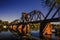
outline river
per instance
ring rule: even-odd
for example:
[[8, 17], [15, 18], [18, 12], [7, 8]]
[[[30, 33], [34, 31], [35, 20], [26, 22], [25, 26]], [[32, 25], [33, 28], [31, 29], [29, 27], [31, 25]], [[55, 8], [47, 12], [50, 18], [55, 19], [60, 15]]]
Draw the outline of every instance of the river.
[[[13, 33], [8, 30], [8, 31], [3, 32], [5, 31], [1, 32], [0, 33], [0, 40], [18, 40], [17, 36], [13, 35]], [[40, 30], [36, 31], [31, 31], [32, 37], [34, 37], [38, 39], [39, 39], [39, 34], [40, 36], [39, 31]], [[52, 40], [55, 40], [55, 34], [53, 32], [52, 36]]]
[[[40, 30], [36, 31], [33, 31], [31, 32], [32, 36], [39, 39], [40, 38], [39, 35], [40, 37], [39, 31]], [[52, 35], [52, 40], [55, 40], [56, 37], [54, 32]]]
[[12, 34], [14, 33], [12, 33], [8, 30], [9, 31], [1, 32], [0, 33], [0, 40], [17, 40], [17, 37]]

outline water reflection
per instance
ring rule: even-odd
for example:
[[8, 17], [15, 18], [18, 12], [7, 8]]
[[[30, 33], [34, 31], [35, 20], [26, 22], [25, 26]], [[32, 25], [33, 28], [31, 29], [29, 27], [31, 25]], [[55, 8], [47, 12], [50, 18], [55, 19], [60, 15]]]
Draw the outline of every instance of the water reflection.
[[[10, 31], [9, 29], [4, 31], [3, 29], [0, 33], [0, 40], [20, 40], [20, 38], [21, 38], [19, 34], [15, 34], [17, 33]], [[51, 35], [45, 35], [42, 40], [60, 40], [60, 37], [54, 33]], [[40, 40], [40, 39], [39, 35], [40, 37], [39, 30], [35, 31], [31, 31], [31, 34], [33, 35], [31, 35], [34, 39], [35, 40], [35, 39]]]
[[[7, 40], [8, 39], [8, 40], [18, 40], [19, 38], [16, 35], [17, 35], [10, 32], [9, 30], [4, 32], [0, 32], [0, 38], [1, 40], [5, 40], [6, 39]], [[38, 39], [38, 40], [41, 39], [39, 37], [40, 34], [39, 34], [39, 30], [38, 31], [33, 31], [31, 32], [33, 38]], [[45, 40], [46, 38], [44, 38]], [[46, 37], [46, 36], [45, 37]], [[48, 37], [48, 36], [47, 36]], [[55, 37], [55, 36], [54, 36]]]
[[0, 40], [17, 40], [17, 37], [15, 36], [8, 30], [9, 31], [1, 32], [0, 33]]
[[[44, 40], [56, 40], [56, 34], [54, 33], [51, 34], [53, 35], [46, 35], [41, 39]], [[31, 33], [33, 37], [39, 40], [40, 40], [40, 39], [39, 35], [40, 37], [39, 31], [32, 31]]]

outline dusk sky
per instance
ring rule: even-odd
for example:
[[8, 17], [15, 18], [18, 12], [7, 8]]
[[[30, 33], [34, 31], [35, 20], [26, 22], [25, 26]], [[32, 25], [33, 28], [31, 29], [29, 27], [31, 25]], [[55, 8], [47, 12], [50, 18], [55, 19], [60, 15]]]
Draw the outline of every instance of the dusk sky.
[[[41, 3], [43, 0], [42, 1], [40, 0], [0, 0], [0, 19], [5, 21], [9, 21], [10, 22], [16, 19], [19, 19], [21, 16], [22, 12], [27, 12], [28, 13], [34, 10], [38, 10], [41, 11], [45, 16], [47, 14], [49, 10], [48, 11], [48, 7], [44, 6], [46, 7], [42, 7], [45, 5]], [[52, 11], [52, 13], [53, 13], [53, 12]], [[50, 16], [51, 16], [51, 15], [50, 14]]]

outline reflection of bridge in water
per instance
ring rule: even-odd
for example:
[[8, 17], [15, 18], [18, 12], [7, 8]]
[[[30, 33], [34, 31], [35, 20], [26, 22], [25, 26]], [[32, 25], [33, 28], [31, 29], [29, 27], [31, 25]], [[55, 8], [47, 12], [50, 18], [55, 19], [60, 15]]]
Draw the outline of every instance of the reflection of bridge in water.
[[[42, 40], [43, 38], [45, 39], [45, 38], [49, 38], [45, 40], [47, 40], [50, 39], [51, 40], [52, 32], [51, 30], [52, 30], [52, 25], [51, 25], [51, 22], [60, 22], [60, 19], [59, 16], [57, 18], [54, 18], [58, 11], [59, 12], [60, 9], [60, 6], [58, 8], [56, 8], [57, 9], [56, 12], [52, 16], [50, 19], [47, 19], [48, 16], [49, 16], [50, 13], [55, 5], [55, 3], [52, 6], [51, 8], [47, 15], [46, 15], [46, 17], [42, 14], [42, 12], [35, 10], [29, 13], [24, 12], [22, 13], [22, 16], [19, 23], [18, 23], [14, 21], [14, 22], [12, 22], [12, 24], [11, 24], [11, 29], [13, 29], [15, 32], [22, 33], [22, 36], [23, 36], [30, 33], [30, 28], [29, 25], [31, 23], [32, 24], [32, 23], [40, 23], [40, 37]], [[59, 13], [58, 13], [59, 14]], [[15, 22], [15, 23], [14, 22]], [[17, 26], [17, 27], [16, 27]]]

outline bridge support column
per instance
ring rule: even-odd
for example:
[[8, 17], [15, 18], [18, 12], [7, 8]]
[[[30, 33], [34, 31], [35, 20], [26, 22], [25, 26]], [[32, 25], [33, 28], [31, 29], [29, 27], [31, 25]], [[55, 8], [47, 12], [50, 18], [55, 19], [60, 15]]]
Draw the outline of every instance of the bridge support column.
[[50, 30], [52, 30], [52, 26], [51, 26], [50, 22], [43, 22], [41, 23], [40, 32], [40, 39], [42, 39], [49, 40], [47, 39], [51, 40], [52, 35], [52, 31]]

